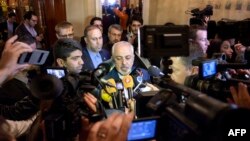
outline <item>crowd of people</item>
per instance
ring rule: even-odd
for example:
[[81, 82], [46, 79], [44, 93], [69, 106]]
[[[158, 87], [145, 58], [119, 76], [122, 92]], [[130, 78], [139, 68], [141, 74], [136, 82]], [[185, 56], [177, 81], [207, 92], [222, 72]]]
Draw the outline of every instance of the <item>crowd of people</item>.
[[[38, 34], [34, 27], [37, 23], [38, 17], [33, 11], [28, 11], [24, 16], [23, 22], [17, 26], [14, 13], [10, 13], [6, 22], [0, 24], [1, 38], [5, 43], [1, 50], [0, 69], [0, 140], [6, 140], [10, 141], [26, 139], [23, 140], [46, 140], [48, 135], [46, 131], [45, 119], [45, 115], [51, 112], [61, 112], [53, 109], [59, 97], [67, 101], [78, 94], [76, 88], [83, 72], [96, 72], [102, 64], [111, 61], [112, 65], [107, 73], [99, 78], [107, 86], [97, 85], [94, 86], [97, 91], [87, 90], [80, 91], [79, 100], [85, 103], [85, 107], [91, 115], [100, 114], [104, 114], [99, 121], [94, 122], [87, 116], [80, 115], [81, 127], [76, 136], [71, 138], [81, 141], [96, 141], [103, 140], [110, 141], [114, 140], [125, 141], [127, 137], [133, 119], [137, 118], [137, 112], [133, 106], [135, 106], [136, 94], [130, 90], [142, 84], [141, 91], [158, 91], [162, 89], [154, 84], [145, 64], [137, 54], [138, 44], [138, 31], [143, 25], [143, 18], [139, 15], [129, 17], [125, 16], [126, 12], [125, 7], [120, 11], [115, 7], [113, 12], [120, 17], [120, 24], [112, 24], [106, 29], [103, 28], [103, 20], [99, 17], [92, 18], [89, 25], [85, 28], [80, 42], [74, 39], [74, 27], [70, 22], [62, 21], [55, 26], [55, 33], [58, 40], [49, 49], [50, 54], [45, 63], [41, 66], [37, 66], [30, 64], [18, 64], [18, 59], [21, 54], [27, 52], [31, 52], [41, 47], [41, 43], [43, 39], [43, 34]], [[198, 67], [192, 65], [192, 60], [199, 58], [212, 58], [214, 53], [224, 53], [226, 57], [226, 62], [235, 62], [243, 59], [239, 57], [245, 51], [247, 47], [239, 43], [235, 44], [232, 38], [226, 38], [219, 34], [215, 39], [207, 40], [207, 26], [197, 25], [190, 25], [189, 30], [189, 56], [185, 57], [173, 57], [169, 58], [174, 62], [169, 66], [165, 66], [162, 59], [159, 67], [163, 70], [169, 67], [174, 71], [170, 76], [172, 80], [180, 84], [184, 84], [187, 76], [199, 73]], [[67, 77], [62, 78], [56, 85], [63, 85], [63, 90], [58, 90], [59, 94], [51, 99], [40, 99], [31, 87], [32, 78], [33, 72], [39, 73], [39, 67], [58, 67], [66, 69]], [[239, 83], [237, 89], [234, 85], [230, 87], [232, 97], [231, 101], [241, 107], [250, 109], [250, 98], [249, 93], [245, 84]], [[118, 87], [117, 83], [122, 83], [121, 94], [122, 98], [115, 92], [109, 92], [111, 87]], [[250, 75], [249, 70], [232, 70], [235, 74], [240, 73], [244, 73]], [[102, 98], [103, 93], [108, 93], [112, 100], [108, 100]], [[108, 84], [111, 79], [114, 80], [115, 84]], [[146, 58], [150, 63], [150, 58]], [[131, 80], [128, 76], [132, 76]], [[116, 104], [123, 107], [116, 106]]]

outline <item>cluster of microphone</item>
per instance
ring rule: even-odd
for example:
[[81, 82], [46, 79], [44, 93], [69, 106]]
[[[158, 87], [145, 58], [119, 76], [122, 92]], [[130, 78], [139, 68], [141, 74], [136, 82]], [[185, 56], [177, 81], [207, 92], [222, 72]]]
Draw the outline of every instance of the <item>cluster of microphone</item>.
[[[112, 78], [108, 79], [105, 84], [106, 84], [104, 88], [101, 91], [101, 96], [102, 100], [109, 103], [113, 109], [118, 109], [123, 110], [126, 108], [124, 107], [129, 108], [129, 110], [135, 111], [134, 106], [135, 105], [131, 106], [130, 104], [131, 102], [129, 101], [135, 101], [134, 98], [133, 92], [134, 82], [133, 77], [130, 75], [128, 75], [123, 77], [122, 81], [117, 81], [117, 82]], [[127, 91], [127, 99], [124, 93], [124, 91]], [[134, 102], [133, 104], [135, 104]]]

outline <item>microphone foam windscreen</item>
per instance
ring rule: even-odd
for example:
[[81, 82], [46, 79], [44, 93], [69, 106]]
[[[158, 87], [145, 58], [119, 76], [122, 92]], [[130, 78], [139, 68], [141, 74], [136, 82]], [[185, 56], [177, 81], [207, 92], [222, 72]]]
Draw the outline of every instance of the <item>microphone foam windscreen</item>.
[[160, 76], [161, 71], [158, 67], [154, 66], [150, 66], [148, 69], [148, 71], [151, 76], [158, 77]]
[[[112, 87], [106, 86], [106, 89], [109, 94], [114, 93], [117, 91], [116, 88], [117, 87]], [[116, 83], [114, 79], [112, 78], [110, 79], [108, 79], [107, 82], [108, 83], [113, 86], [116, 86]]]
[[133, 88], [134, 84], [133, 79], [131, 75], [129, 75], [125, 76], [122, 80], [123, 84], [125, 88]]
[[107, 94], [105, 90], [102, 89], [101, 92], [101, 96], [102, 100], [104, 100], [105, 102], [109, 102], [113, 99], [112, 98], [109, 94]]

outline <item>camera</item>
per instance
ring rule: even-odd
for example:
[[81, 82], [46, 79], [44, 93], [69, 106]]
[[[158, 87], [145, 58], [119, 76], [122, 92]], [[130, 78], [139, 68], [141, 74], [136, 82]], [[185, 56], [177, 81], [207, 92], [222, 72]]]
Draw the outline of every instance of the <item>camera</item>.
[[203, 10], [198, 10], [200, 9], [196, 8], [190, 11], [192, 16], [194, 17], [192, 18], [190, 18], [190, 25], [196, 24], [200, 25], [204, 25], [202, 24], [206, 21], [204, 21], [204, 16], [212, 16], [213, 14], [213, 7], [211, 5], [207, 5]]
[[199, 18], [202, 18], [204, 16], [209, 16], [213, 15], [213, 7], [211, 5], [207, 5], [203, 10], [199, 10], [198, 8], [191, 10], [192, 16]]
[[58, 78], [61, 79], [59, 78], [65, 77], [67, 73], [66, 68], [60, 67], [45, 67], [43, 70], [44, 73], [54, 75]]
[[[186, 80], [191, 87], [179, 84], [170, 79], [167, 75], [161, 75], [159, 71], [153, 70], [152, 76], [157, 77], [157, 85], [162, 88], [157, 94], [153, 95], [151, 99], [146, 104], [142, 104], [148, 108], [143, 111], [147, 111], [147, 115], [142, 116], [160, 116], [158, 126], [157, 141], [226, 141], [231, 139], [228, 136], [230, 129], [250, 129], [249, 119], [250, 117], [250, 110], [238, 108], [236, 105], [224, 103], [220, 99], [224, 99], [224, 102], [229, 93], [229, 84], [235, 84], [244, 80], [236, 80], [229, 76], [228, 69], [232, 68], [237, 69], [242, 68], [249, 68], [249, 64], [223, 64], [226, 57], [222, 54], [216, 54], [212, 60], [208, 60], [201, 58], [193, 61], [193, 65], [199, 66], [201, 68], [200, 75], [194, 75]], [[205, 93], [198, 91], [198, 88], [203, 89], [209, 93]], [[164, 68], [168, 68], [169, 63], [163, 63]], [[248, 56], [245, 56], [245, 60], [249, 60], [250, 56], [248, 51]], [[222, 76], [217, 78], [217, 73], [220, 72]], [[167, 50], [161, 53], [168, 55]], [[215, 98], [217, 93], [219, 99]], [[162, 54], [157, 54], [155, 55], [162, 56]], [[213, 97], [209, 96], [213, 94]], [[140, 101], [136, 102], [140, 104]]]
[[[30, 88], [33, 95], [38, 98], [42, 101], [51, 100], [53, 101], [50, 107], [43, 111], [42, 115], [45, 125], [46, 140], [50, 141], [54, 140], [67, 141], [74, 139], [77, 135], [80, 130], [81, 126], [81, 117], [83, 116], [87, 118], [92, 122], [98, 121], [102, 119], [104, 115], [102, 110], [98, 110], [98, 111], [94, 113], [91, 109], [88, 108], [87, 104], [83, 100], [83, 96], [85, 92], [89, 92], [96, 87], [89, 87], [89, 84], [85, 81], [87, 76], [81, 75], [71, 74], [67, 74], [59, 79], [54, 73], [55, 71], [63, 72], [66, 70], [62, 68], [44, 68], [43, 70], [47, 72], [39, 74], [32, 79]], [[99, 102], [97, 105], [97, 110], [101, 106]], [[46, 74], [51, 72], [53, 74]]]
[[176, 83], [172, 80], [168, 78], [162, 78], [162, 82], [159, 84], [163, 89], [159, 91], [156, 95], [152, 97], [146, 105], [148, 109], [155, 116], [160, 116], [158, 129], [157, 141], [198, 141], [202, 140], [207, 141], [226, 141], [231, 139], [228, 136], [228, 132], [232, 129], [238, 128], [243, 129], [249, 129], [250, 125], [248, 122], [250, 115], [250, 111], [247, 109], [241, 109], [234, 105], [225, 103], [220, 101], [205, 94], [195, 90], [183, 85]]
[[192, 64], [199, 67], [199, 73], [194, 75], [188, 76], [186, 78], [184, 84], [185, 85], [189, 87], [200, 91], [207, 94], [208, 95], [220, 100], [226, 102], [228, 98], [231, 98], [231, 94], [229, 88], [230, 86], [234, 86], [237, 87], [238, 83], [241, 82], [245, 83], [245, 84], [249, 85], [250, 83], [248, 82], [249, 78], [247, 75], [234, 75], [229, 72], [232, 69], [240, 69], [249, 68], [249, 67], [248, 63], [220, 63], [220, 59], [196, 59], [192, 61]]
[[147, 140], [156, 139], [157, 134], [158, 126], [159, 121], [158, 121], [160, 117], [154, 116], [155, 117], [150, 117], [137, 119], [133, 121], [128, 134], [128, 141], [141, 140]]

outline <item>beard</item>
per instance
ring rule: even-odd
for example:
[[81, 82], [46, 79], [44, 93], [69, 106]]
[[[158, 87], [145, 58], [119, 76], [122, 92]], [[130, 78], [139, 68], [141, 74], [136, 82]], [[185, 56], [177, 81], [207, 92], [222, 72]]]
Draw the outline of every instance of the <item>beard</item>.
[[131, 71], [131, 69], [127, 67], [125, 67], [117, 69], [120, 74], [124, 76], [127, 75], [129, 75]]

